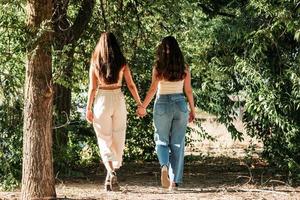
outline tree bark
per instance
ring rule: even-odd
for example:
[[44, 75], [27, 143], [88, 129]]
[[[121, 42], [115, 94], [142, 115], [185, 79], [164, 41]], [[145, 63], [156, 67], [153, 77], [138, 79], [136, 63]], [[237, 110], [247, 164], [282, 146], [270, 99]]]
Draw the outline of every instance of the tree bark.
[[[56, 199], [55, 182], [53, 170], [52, 151], [52, 104], [53, 98], [51, 48], [51, 32], [46, 30], [40, 30], [41, 23], [51, 28], [50, 22], [52, 14], [52, 0], [27, 0], [27, 21], [28, 27], [31, 32], [31, 36], [30, 41], [35, 41], [28, 50], [27, 57], [25, 84], [24, 111], [23, 150], [22, 183], [21, 199]], [[39, 38], [36, 37], [38, 31], [42, 31]]]

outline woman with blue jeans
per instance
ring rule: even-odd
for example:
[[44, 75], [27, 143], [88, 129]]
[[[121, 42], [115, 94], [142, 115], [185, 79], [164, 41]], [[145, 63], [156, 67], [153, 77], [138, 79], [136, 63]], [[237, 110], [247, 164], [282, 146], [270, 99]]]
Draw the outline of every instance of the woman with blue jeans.
[[[148, 92], [144, 101], [138, 108], [137, 112], [139, 116], [144, 116], [146, 113], [146, 109], [157, 91], [156, 99], [154, 105], [154, 113], [153, 113], [155, 132], [154, 138], [156, 146], [156, 150], [161, 168], [161, 183], [163, 188], [177, 189], [178, 185], [182, 182], [184, 163], [185, 136], [187, 123], [193, 121], [195, 117], [195, 109], [191, 85], [191, 75], [188, 66], [185, 65], [183, 56], [175, 37], [169, 36], [164, 38], [158, 47], [156, 55], [156, 59], [152, 73], [152, 82]], [[190, 111], [187, 108], [186, 97], [189, 103]]]

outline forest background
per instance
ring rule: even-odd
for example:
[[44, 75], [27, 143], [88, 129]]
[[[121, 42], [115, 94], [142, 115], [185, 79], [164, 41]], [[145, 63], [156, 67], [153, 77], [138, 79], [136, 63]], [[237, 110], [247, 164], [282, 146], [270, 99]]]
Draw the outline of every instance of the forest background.
[[[117, 37], [133, 73], [133, 78], [143, 99], [150, 83], [156, 45], [167, 35], [175, 36], [191, 69], [195, 100], [199, 112], [205, 112], [215, 116], [218, 122], [224, 124], [234, 139], [242, 140], [245, 134], [258, 140], [263, 143], [263, 151], [261, 155], [269, 164], [283, 171], [291, 184], [300, 179], [300, 42], [300, 2], [296, 0], [184, 0], [180, 1], [170, 0], [111, 0], [55, 0], [51, 12], [51, 20], [42, 21], [34, 31], [29, 27], [26, 12], [26, 0], [1, 0], [0, 5], [0, 161], [0, 187], [8, 189], [18, 186], [21, 180], [23, 134], [26, 112], [24, 108], [25, 94], [26, 64], [32, 47], [47, 33], [52, 33], [51, 45], [47, 47], [51, 53], [53, 89], [53, 119], [51, 125], [53, 144], [54, 172], [63, 175], [76, 176], [76, 169], [88, 166], [100, 161], [95, 136], [91, 126], [84, 120], [84, 111], [86, 103], [88, 84], [88, 72], [91, 54], [102, 31], [112, 31]], [[136, 105], [124, 86], [126, 97], [128, 113], [128, 124], [125, 157], [125, 161], [156, 161], [153, 139], [152, 114], [148, 115], [142, 120], [135, 115]], [[233, 124], [240, 108], [244, 109], [242, 120], [246, 133], [239, 132]], [[211, 137], [201, 128], [196, 131], [202, 139]], [[193, 145], [193, 138], [187, 136], [187, 145]], [[201, 127], [201, 119], [195, 123]]]

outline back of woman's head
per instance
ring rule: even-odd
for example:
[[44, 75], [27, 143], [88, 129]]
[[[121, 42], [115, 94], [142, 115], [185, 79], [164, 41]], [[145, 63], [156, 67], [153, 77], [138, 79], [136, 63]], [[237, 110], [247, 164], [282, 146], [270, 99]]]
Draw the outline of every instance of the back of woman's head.
[[155, 66], [158, 76], [158, 78], [163, 79], [170, 81], [178, 81], [184, 79], [185, 75], [186, 75], [185, 70], [184, 58], [181, 51], [179, 46], [176, 40], [173, 36], [167, 36], [169, 37], [165, 37], [159, 45], [156, 54], [156, 59]]
[[126, 64], [126, 60], [122, 53], [119, 45], [116, 38], [113, 33], [107, 32], [103, 32], [105, 33], [102, 33], [94, 51], [92, 57], [91, 61], [96, 67], [98, 69], [100, 78], [107, 84], [110, 84], [117, 83], [119, 78], [119, 73], [122, 67], [122, 66]]

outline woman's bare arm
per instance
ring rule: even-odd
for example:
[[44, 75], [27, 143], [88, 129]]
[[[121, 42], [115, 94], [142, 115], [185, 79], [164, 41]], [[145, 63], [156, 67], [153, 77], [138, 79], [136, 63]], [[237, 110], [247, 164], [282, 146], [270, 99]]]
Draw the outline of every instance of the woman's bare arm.
[[151, 85], [148, 91], [144, 101], [143, 100], [142, 107], [144, 107], [146, 109], [149, 104], [153, 98], [156, 92], [158, 87], [159, 79], [157, 77], [157, 72], [154, 67], [152, 71], [152, 80]]
[[86, 111], [86, 118], [88, 122], [92, 123], [93, 121], [93, 117], [92, 108], [94, 100], [97, 87], [97, 78], [95, 74], [95, 69], [93, 65], [90, 66], [89, 75], [89, 82], [88, 97]]
[[186, 97], [187, 97], [190, 109], [189, 120], [189, 122], [192, 122], [195, 118], [195, 109], [194, 102], [193, 93], [191, 85], [191, 74], [189, 69], [187, 66], [186, 72], [186, 76], [184, 80], [184, 90]]
[[140, 97], [137, 90], [136, 86], [132, 78], [131, 72], [129, 67], [126, 65], [124, 69], [124, 77], [128, 88], [131, 93], [137, 104], [137, 105], [141, 105], [141, 102]]

